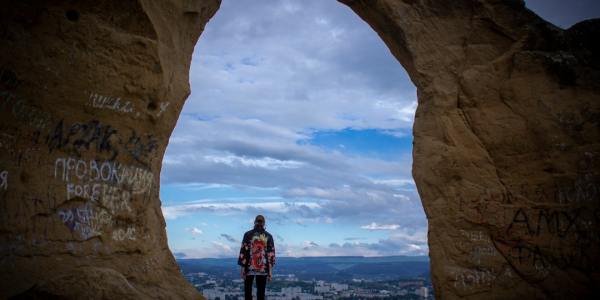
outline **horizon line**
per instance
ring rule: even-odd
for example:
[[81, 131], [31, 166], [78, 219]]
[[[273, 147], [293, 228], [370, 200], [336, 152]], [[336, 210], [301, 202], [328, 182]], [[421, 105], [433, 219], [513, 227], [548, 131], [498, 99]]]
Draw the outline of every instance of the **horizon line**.
[[[397, 257], [425, 257], [429, 258], [429, 255], [396, 255], [374, 256], [369, 256], [349, 255], [333, 255], [329, 256], [276, 256], [279, 258], [341, 258], [352, 258], [350, 257], [359, 258], [376, 258]], [[179, 258], [175, 257], [176, 261], [178, 259], [237, 259], [237, 256], [231, 256], [227, 257], [185, 257]]]

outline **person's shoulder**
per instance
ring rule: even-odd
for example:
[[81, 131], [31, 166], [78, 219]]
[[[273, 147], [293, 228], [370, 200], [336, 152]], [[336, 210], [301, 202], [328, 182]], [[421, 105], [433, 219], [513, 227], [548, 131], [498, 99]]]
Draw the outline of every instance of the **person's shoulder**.
[[244, 233], [244, 238], [253, 235], [253, 230], [249, 230]]
[[272, 235], [267, 231], [265, 229], [265, 234], [270, 238], [272, 239]]

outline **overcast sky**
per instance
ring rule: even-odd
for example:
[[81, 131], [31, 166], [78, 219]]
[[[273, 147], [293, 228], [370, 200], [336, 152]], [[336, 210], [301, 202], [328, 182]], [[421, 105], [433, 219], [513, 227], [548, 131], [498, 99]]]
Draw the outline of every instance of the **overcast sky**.
[[[161, 176], [161, 196], [171, 250], [179, 257], [236, 257], [242, 234], [251, 227], [254, 216], [259, 213], [267, 217], [267, 229], [274, 235], [278, 254], [286, 256], [343, 255], [427, 255], [427, 223], [411, 176], [412, 126], [416, 102], [416, 91], [405, 72], [371, 28], [343, 5], [331, 0], [223, 0], [221, 8], [207, 26], [194, 52], [190, 76], [192, 93], [186, 103], [167, 150]], [[560, 26], [568, 27], [574, 22], [597, 12], [595, 1], [564, 1], [531, 0], [528, 5]]]

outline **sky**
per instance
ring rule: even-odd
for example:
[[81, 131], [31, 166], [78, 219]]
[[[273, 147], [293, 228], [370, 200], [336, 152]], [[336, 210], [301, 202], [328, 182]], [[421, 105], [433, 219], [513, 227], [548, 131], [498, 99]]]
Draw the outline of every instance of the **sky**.
[[[273, 235], [278, 256], [315, 256], [348, 255], [376, 256], [395, 255], [427, 255], [427, 223], [411, 173], [412, 157], [412, 127], [416, 105], [416, 90], [405, 72], [373, 30], [345, 6], [330, 0], [223, 0], [221, 8], [206, 27], [195, 49], [190, 74], [191, 92], [168, 145], [161, 174], [161, 197], [163, 213], [166, 219], [169, 247], [178, 258], [237, 257], [243, 233], [251, 228], [255, 215], [264, 214], [268, 230]], [[593, 1], [564, 1], [530, 0], [526, 5], [564, 29], [579, 20], [598, 15], [598, 5]]]

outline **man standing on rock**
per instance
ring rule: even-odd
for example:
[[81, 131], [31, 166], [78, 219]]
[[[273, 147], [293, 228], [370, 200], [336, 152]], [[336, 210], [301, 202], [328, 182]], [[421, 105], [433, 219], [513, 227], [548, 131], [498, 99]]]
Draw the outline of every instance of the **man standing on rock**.
[[237, 264], [241, 266], [240, 274], [244, 280], [245, 300], [252, 300], [252, 289], [253, 281], [256, 277], [257, 295], [257, 300], [265, 300], [265, 294], [266, 284], [267, 278], [270, 282], [272, 279], [272, 271], [275, 261], [275, 249], [272, 235], [265, 230], [265, 218], [261, 215], [257, 215], [254, 222], [254, 228], [244, 234]]

